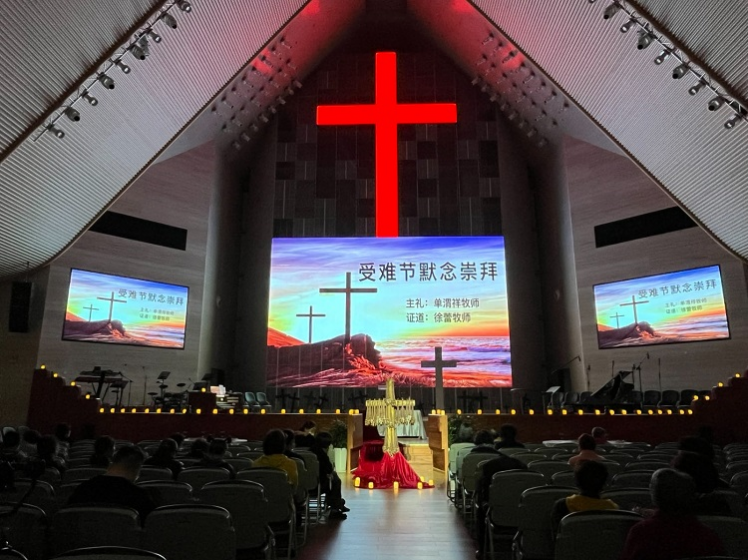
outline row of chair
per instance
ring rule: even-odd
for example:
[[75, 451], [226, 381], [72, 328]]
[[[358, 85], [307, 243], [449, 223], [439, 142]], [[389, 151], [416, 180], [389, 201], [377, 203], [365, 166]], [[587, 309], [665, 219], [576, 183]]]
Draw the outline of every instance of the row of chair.
[[[627, 396], [624, 404], [634, 405], [646, 409], [666, 409], [689, 408], [696, 397], [701, 398], [707, 397], [711, 398], [711, 390], [684, 389], [680, 391], [674, 390], [647, 390], [643, 392], [638, 390], [631, 391]], [[582, 392], [571, 391], [565, 392], [557, 391], [551, 395], [550, 407], [558, 409], [575, 409], [589, 403], [592, 393], [588, 391]]]

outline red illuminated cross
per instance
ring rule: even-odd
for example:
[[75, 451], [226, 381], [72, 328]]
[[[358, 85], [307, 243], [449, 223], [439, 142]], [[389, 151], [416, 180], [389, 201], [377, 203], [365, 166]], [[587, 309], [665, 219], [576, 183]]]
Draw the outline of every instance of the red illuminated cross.
[[398, 191], [398, 157], [397, 124], [453, 123], [457, 121], [456, 103], [408, 104], [398, 104], [397, 99], [396, 52], [384, 52], [375, 54], [375, 103], [371, 105], [335, 105], [317, 106], [317, 125], [344, 125], [371, 124], [375, 125], [375, 174], [376, 196], [376, 237], [397, 237], [399, 232], [398, 221], [399, 214]]

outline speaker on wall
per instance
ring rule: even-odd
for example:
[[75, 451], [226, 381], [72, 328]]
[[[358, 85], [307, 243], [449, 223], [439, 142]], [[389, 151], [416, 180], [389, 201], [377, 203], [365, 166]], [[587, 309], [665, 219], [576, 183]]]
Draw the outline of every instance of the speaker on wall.
[[11, 292], [9, 314], [9, 331], [24, 333], [29, 332], [30, 328], [30, 316], [33, 293], [33, 283], [29, 282], [17, 282], [12, 282]]

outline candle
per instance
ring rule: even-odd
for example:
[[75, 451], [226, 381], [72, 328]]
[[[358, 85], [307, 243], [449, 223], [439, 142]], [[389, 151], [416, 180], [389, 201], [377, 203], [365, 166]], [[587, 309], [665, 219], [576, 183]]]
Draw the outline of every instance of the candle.
[[359, 488], [360, 486], [360, 481], [361, 483], [360, 477], [355, 477], [354, 482], [354, 487]]
[[419, 481], [417, 484], [417, 488], [418, 490], [422, 490], [423, 488], [423, 482]]
[[398, 481], [394, 481], [393, 485], [393, 489], [396, 490], [400, 489], [399, 488], [399, 483]]
[[371, 489], [375, 488], [374, 487], [374, 483], [370, 481], [368, 484], [368, 488]]
[[434, 486], [434, 482], [433, 479], [429, 479], [428, 484], [431, 488], [432, 487]]
[[284, 408], [282, 409], [281, 410], [281, 414], [285, 414], [286, 413], [286, 409]]

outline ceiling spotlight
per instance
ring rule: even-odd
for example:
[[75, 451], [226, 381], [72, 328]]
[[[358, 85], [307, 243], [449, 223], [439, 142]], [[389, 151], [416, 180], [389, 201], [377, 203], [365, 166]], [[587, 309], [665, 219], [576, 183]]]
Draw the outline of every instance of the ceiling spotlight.
[[240, 151], [242, 147], [241, 145], [238, 141], [234, 141], [232, 144], [232, 146], [238, 151], [239, 149]]
[[69, 107], [64, 110], [64, 115], [70, 120], [74, 122], [79, 122], [81, 117], [80, 118], [80, 113], [75, 109], [73, 107]]
[[263, 113], [258, 117], [265, 123], [267, 123], [269, 122], [269, 118]]
[[278, 99], [278, 103], [282, 105], [284, 105], [286, 104], [286, 100], [282, 97], [279, 97]]
[[588, 0], [590, 4], [594, 4], [596, 0]]
[[670, 51], [666, 49], [660, 52], [658, 56], [654, 59], [654, 63], [658, 65], [661, 65], [670, 55]]
[[251, 125], [251, 129], [255, 132], [257, 132], [259, 131], [259, 127], [255, 124], [254, 123]]
[[131, 54], [136, 58], [142, 61], [146, 59], [149, 55], [147, 48], [142, 48], [144, 47], [138, 44], [134, 44], [130, 49]]
[[98, 100], [87, 91], [85, 91], [82, 95], [81, 97], [88, 102], [91, 106], [95, 106], [98, 104]]
[[527, 137], [531, 138], [536, 135], [538, 131], [534, 128], [531, 128], [527, 133]]
[[511, 122], [519, 116], [519, 114], [517, 111], [513, 110], [507, 115], [507, 117]]
[[46, 128], [51, 133], [55, 135], [58, 139], [62, 139], [65, 135], [64, 131], [58, 128], [53, 124], [49, 124]]
[[481, 42], [484, 44], [484, 45], [489, 43], [494, 40], [494, 36], [492, 32]]
[[518, 55], [518, 51], [516, 49], [511, 51], [501, 60], [501, 63], [505, 63], [507, 62]]
[[537, 146], [540, 147], [544, 147], [548, 142], [546, 138], [540, 138], [537, 143]]
[[722, 107], [725, 101], [725, 99], [720, 96], [715, 97], [709, 101], [708, 106], [709, 111], [715, 111]]
[[269, 108], [270, 112], [273, 114], [277, 114], [277, 109], [273, 106], [271, 105]]
[[741, 116], [739, 113], [735, 113], [724, 123], [724, 127], [729, 130], [731, 129], [741, 121]]
[[605, 8], [603, 15], [603, 19], [607, 20], [613, 17], [621, 9], [621, 5], [616, 1]]
[[109, 76], [105, 74], [99, 74], [98, 79], [101, 84], [106, 88], [112, 90], [115, 88], [115, 83], [113, 79]]
[[294, 95], [295, 92], [294, 92], [293, 88], [289, 86], [286, 90], [286, 92], [289, 96]]
[[240, 136], [243, 141], [248, 142], [252, 139], [251, 138], [246, 132], [242, 132]]
[[113, 63], [125, 74], [126, 74], [130, 73], [131, 69], [131, 68], [120, 59], [118, 59]]
[[636, 26], [637, 20], [632, 17], [620, 27], [620, 31], [623, 33], [627, 33], [635, 24]]
[[302, 88], [302, 83], [297, 80], [293, 80], [292, 85], [298, 89]]
[[646, 49], [654, 40], [655, 38], [654, 34], [643, 29], [639, 31], [639, 35], [637, 43], [637, 49], [640, 50]]
[[168, 12], [164, 12], [162, 16], [161, 15], [161, 20], [169, 27], [173, 29], [177, 29], [178, 26], [176, 18]]
[[150, 28], [146, 30], [146, 32], [147, 36], [151, 38], [155, 43], [159, 43], [162, 41], [162, 37], [151, 28]]
[[680, 79], [689, 71], [689, 67], [686, 63], [682, 63], [673, 69], [672, 74], [673, 79]]
[[480, 77], [476, 77], [472, 80], [471, 81], [471, 85], [475, 86], [476, 85], [479, 83], [480, 83], [481, 79]]
[[702, 80], [700, 80], [694, 84], [689, 88], [688, 92], [691, 96], [695, 95], [705, 86], [705, 82]]
[[190, 13], [192, 11], [192, 7], [190, 3], [186, 0], [177, 0], [177, 2], [176, 3], [180, 10], [186, 13]]

